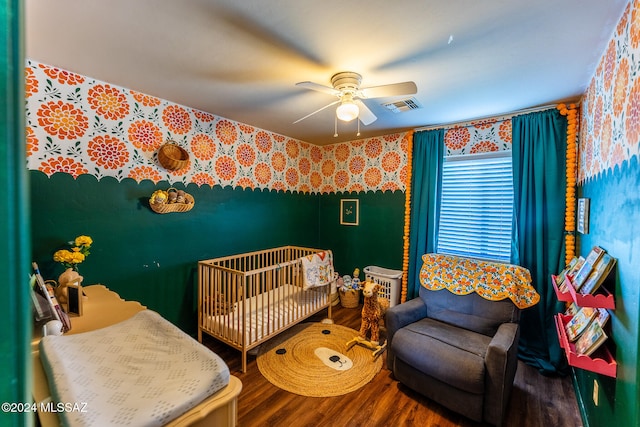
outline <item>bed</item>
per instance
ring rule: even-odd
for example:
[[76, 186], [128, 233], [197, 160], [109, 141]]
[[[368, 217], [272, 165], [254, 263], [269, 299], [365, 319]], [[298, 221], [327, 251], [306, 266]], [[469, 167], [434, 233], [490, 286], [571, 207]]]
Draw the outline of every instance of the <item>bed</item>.
[[[103, 286], [91, 286], [84, 289], [87, 296], [85, 315], [72, 319], [72, 331], [62, 336], [47, 336], [34, 341], [34, 399], [38, 407], [38, 415], [42, 426], [128, 425], [149, 426], [185, 426], [208, 425], [235, 426], [237, 419], [237, 398], [242, 388], [240, 380], [230, 374], [223, 360], [155, 312], [147, 309], [137, 303], [123, 300]], [[59, 410], [61, 404], [76, 406]]]
[[[198, 271], [198, 339], [201, 343], [204, 333], [240, 351], [242, 359], [242, 372], [246, 372], [246, 360], [248, 351], [283, 331], [326, 308], [331, 319], [331, 284], [335, 277], [330, 251], [293, 246], [286, 246], [277, 248], [234, 255], [200, 261]], [[309, 285], [309, 273], [304, 271], [303, 261], [317, 257], [327, 260], [327, 270], [319, 282]]]

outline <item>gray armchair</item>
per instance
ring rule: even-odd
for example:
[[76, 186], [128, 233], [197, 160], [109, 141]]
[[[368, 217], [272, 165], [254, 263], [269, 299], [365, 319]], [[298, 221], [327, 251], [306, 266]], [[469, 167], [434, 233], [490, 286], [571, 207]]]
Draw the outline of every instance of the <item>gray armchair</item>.
[[517, 365], [517, 351], [520, 311], [509, 299], [498, 301], [489, 301], [474, 293], [466, 295], [456, 295], [445, 289], [433, 291], [421, 287], [418, 298], [390, 308], [385, 316], [388, 338], [387, 366], [397, 380], [414, 390], [452, 410], [478, 422], [485, 422], [500, 426], [509, 400]]

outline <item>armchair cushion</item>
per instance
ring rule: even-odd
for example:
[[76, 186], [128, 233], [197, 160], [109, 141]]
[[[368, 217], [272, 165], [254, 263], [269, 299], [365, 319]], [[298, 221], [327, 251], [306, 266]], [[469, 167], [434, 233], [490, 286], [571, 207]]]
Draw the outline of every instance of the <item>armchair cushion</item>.
[[428, 373], [433, 378], [462, 390], [479, 395], [484, 392], [485, 366], [485, 357], [491, 338], [487, 336], [453, 326], [429, 318], [425, 318], [403, 328], [395, 334], [394, 341], [395, 355], [409, 365], [422, 372]]
[[421, 286], [419, 293], [420, 297], [427, 309], [428, 317], [482, 334], [492, 337], [503, 322], [518, 322], [520, 310], [509, 300], [495, 301], [489, 301], [475, 294], [461, 295], [456, 295], [446, 290], [430, 291]]

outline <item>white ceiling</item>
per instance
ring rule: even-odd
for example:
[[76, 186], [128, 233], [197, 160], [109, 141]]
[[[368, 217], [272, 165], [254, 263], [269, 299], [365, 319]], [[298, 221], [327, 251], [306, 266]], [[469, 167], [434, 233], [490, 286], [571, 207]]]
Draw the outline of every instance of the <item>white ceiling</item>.
[[361, 130], [363, 138], [419, 127], [501, 114], [579, 97], [585, 90], [628, 0], [394, 0], [181, 0], [26, 0], [26, 54], [28, 58], [301, 140], [322, 145], [356, 138], [355, 122], [338, 124], [339, 137], [333, 138], [335, 108], [329, 108], [295, 125], [294, 121], [335, 100], [332, 96], [294, 86], [296, 82], [309, 81], [330, 86], [330, 77], [338, 71], [355, 71], [363, 75], [362, 87], [414, 80], [418, 87], [416, 98], [424, 107], [397, 115], [381, 107], [379, 102], [397, 99], [376, 99], [364, 101], [379, 119]]

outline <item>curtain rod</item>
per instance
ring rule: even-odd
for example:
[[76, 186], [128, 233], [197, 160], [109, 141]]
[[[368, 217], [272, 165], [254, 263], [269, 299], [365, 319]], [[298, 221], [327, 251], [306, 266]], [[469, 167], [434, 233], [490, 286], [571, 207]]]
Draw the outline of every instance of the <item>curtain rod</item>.
[[[438, 129], [442, 128], [467, 127], [479, 121], [486, 120], [492, 120], [496, 121], [505, 120], [516, 116], [556, 108], [561, 102], [556, 103], [558, 104], [551, 104], [535, 107], [528, 108], [509, 113], [499, 115], [485, 116], [473, 119], [463, 121], [440, 124], [427, 126], [414, 129], [416, 131], [421, 131]], [[570, 101], [566, 101], [563, 103], [568, 104], [572, 103], [579, 104], [580, 98]]]

